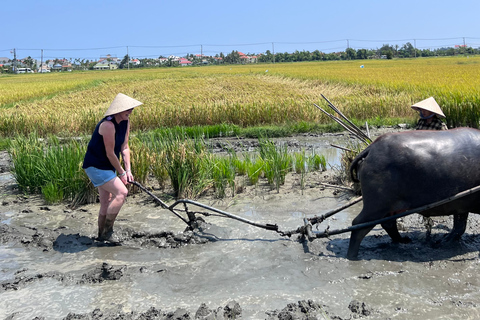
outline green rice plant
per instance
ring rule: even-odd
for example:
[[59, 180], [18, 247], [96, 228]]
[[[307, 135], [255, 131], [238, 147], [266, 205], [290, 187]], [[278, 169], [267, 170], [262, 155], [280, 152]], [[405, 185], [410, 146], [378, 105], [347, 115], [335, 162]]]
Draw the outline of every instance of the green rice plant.
[[233, 148], [229, 150], [228, 151], [229, 155], [229, 159], [231, 163], [231, 164], [235, 169], [236, 174], [243, 176], [247, 174], [247, 170], [248, 162], [250, 159], [250, 157], [248, 153], [244, 153], [243, 158], [243, 160], [240, 159]]
[[225, 197], [227, 187], [230, 187], [232, 191], [232, 195], [236, 194], [235, 193], [235, 168], [232, 163], [232, 159], [223, 157], [212, 158], [211, 165], [211, 172], [213, 183], [217, 197], [221, 198]]
[[297, 152], [292, 155], [295, 173], [300, 174], [300, 185], [303, 195], [303, 191], [305, 188], [305, 183], [307, 174], [309, 171], [309, 164], [307, 156], [306, 158], [305, 150], [301, 150], [303, 151], [299, 153]]
[[265, 161], [260, 157], [258, 157], [254, 159], [247, 158], [244, 160], [246, 163], [246, 169], [248, 180], [249, 181], [251, 185], [255, 185], [258, 183], [259, 179], [264, 173]]
[[13, 163], [13, 175], [21, 191], [29, 193], [34, 193], [40, 191], [41, 186], [44, 184], [44, 177], [40, 175], [37, 169], [37, 165], [44, 157], [43, 144], [39, 142], [38, 136], [34, 133], [32, 133], [28, 136], [18, 136], [10, 142], [8, 151]]
[[52, 204], [57, 203], [63, 200], [64, 196], [63, 190], [59, 187], [59, 185], [52, 183], [54, 182], [49, 182], [44, 186], [43, 186], [41, 190], [44, 197], [44, 198], [48, 204]]
[[136, 181], [144, 185], [146, 181], [154, 160], [150, 154], [150, 150], [144, 145], [143, 145], [139, 139], [135, 137], [136, 138], [131, 139], [130, 147], [131, 171]]
[[196, 198], [211, 185], [209, 164], [209, 156], [206, 152], [205, 143], [201, 140], [193, 140], [167, 139], [164, 144], [165, 152], [165, 162], [166, 170], [170, 178], [171, 184], [173, 188], [175, 197], [180, 198]]
[[167, 168], [165, 164], [166, 162], [165, 157], [165, 153], [163, 152], [155, 152], [152, 156], [151, 172], [157, 181], [160, 187], [164, 188], [169, 178]]
[[308, 165], [310, 169], [315, 171], [319, 170], [324, 171], [326, 170], [327, 160], [326, 162], [325, 156], [314, 153], [313, 154], [313, 155], [309, 157], [308, 158]]
[[285, 182], [285, 178], [291, 167], [292, 160], [288, 153], [287, 146], [283, 145], [277, 147], [272, 141], [263, 138], [259, 140], [259, 149], [260, 157], [264, 160], [265, 164], [264, 168], [264, 172], [269, 184], [275, 187], [278, 193], [281, 184], [282, 186]]
[[27, 137], [17, 136], [11, 143], [9, 147], [9, 153], [13, 162], [13, 174], [19, 186], [20, 190], [30, 193], [40, 193], [44, 194], [48, 202], [59, 199], [79, 201], [80, 198], [84, 199], [91, 197], [94, 190], [90, 185], [86, 183], [86, 175], [81, 167], [86, 150], [86, 143], [81, 140], [70, 139], [66, 141], [60, 141], [57, 137], [51, 136], [45, 140], [40, 140], [34, 132]]

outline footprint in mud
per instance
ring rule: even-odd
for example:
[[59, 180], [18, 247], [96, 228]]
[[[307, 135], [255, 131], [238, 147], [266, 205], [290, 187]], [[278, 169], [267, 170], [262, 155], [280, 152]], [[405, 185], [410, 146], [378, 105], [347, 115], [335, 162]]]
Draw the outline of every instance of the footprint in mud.
[[177, 248], [189, 244], [201, 244], [209, 242], [207, 238], [199, 235], [191, 230], [187, 230], [176, 234], [169, 231], [165, 231], [156, 233], [142, 232], [137, 232], [130, 228], [125, 228], [114, 231], [119, 241], [118, 243], [111, 243], [104, 241], [99, 241], [92, 237], [78, 234], [67, 234], [61, 233], [53, 242], [53, 249], [59, 252], [66, 253], [73, 253], [83, 251], [93, 247], [120, 246], [124, 246], [132, 248]]

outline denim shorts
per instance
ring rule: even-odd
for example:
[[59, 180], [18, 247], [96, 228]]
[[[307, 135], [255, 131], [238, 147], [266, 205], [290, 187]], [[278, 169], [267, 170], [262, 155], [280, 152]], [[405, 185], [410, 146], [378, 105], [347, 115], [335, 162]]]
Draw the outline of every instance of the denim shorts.
[[85, 169], [84, 169], [87, 175], [95, 187], [96, 187], [100, 186], [113, 179], [116, 177], [116, 173], [114, 171], [110, 170], [103, 170], [93, 167], [89, 167]]

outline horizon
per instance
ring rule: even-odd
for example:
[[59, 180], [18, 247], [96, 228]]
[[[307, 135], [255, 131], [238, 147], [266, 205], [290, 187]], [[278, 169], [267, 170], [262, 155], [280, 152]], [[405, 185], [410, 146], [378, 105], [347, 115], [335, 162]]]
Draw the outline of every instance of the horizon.
[[[184, 57], [188, 55], [202, 55], [206, 57], [214, 57], [221, 54], [227, 55], [233, 51], [241, 52], [247, 55], [259, 55], [264, 54], [268, 51], [274, 54], [286, 53], [291, 54], [297, 51], [299, 52], [306, 51], [310, 52], [319, 51], [326, 54], [330, 53], [345, 52], [346, 49], [351, 48], [355, 50], [365, 49], [375, 51], [386, 45], [394, 47], [397, 45], [399, 49], [408, 43], [412, 44], [415, 49], [422, 50], [435, 50], [461, 47], [463, 46], [470, 47], [475, 49], [480, 48], [480, 38], [466, 37], [458, 37], [454, 38], [424, 39], [382, 40], [361, 40], [349, 39], [335, 40], [323, 42], [306, 42], [304, 45], [308, 44], [311, 49], [293, 49], [290, 51], [275, 50], [276, 45], [293, 47], [302, 43], [277, 43], [249, 44], [227, 45], [231, 47], [264, 46], [266, 49], [260, 52], [232, 49], [228, 51], [220, 51], [213, 54], [208, 54], [209, 50], [204, 50], [204, 45], [162, 46], [125, 46], [98, 48], [52, 49], [24, 49], [20, 48], [4, 49], [0, 49], [0, 57], [8, 58], [13, 61], [15, 51], [16, 59], [20, 60], [30, 57], [37, 60], [41, 60], [43, 51], [43, 60], [67, 59], [73, 61], [77, 59], [96, 61], [109, 55], [115, 58], [123, 58], [128, 53], [130, 59], [157, 59], [161, 57], [167, 57], [171, 56]], [[152, 53], [134, 56], [129, 52], [133, 49], [147, 51], [152, 51], [159, 48], [183, 48], [186, 47], [198, 47], [199, 51], [192, 51], [180, 53], [176, 52], [157, 54]], [[77, 52], [84, 51], [93, 52], [106, 51], [111, 49], [126, 50], [122, 53], [118, 54], [106, 53], [88, 57], [68, 55], [63, 54], [66, 52]], [[315, 44], [339, 43], [341, 42], [346, 43], [345, 47], [340, 47], [328, 48], [324, 50], [314, 48]], [[354, 43], [382, 43], [375, 48], [352, 46]], [[61, 52], [57, 55], [53, 55], [49, 52]], [[8, 55], [1, 54], [8, 51]]]
[[12, 57], [10, 52], [15, 48], [18, 57], [40, 58], [42, 48], [45, 59], [64, 58], [97, 59], [108, 54], [122, 58], [128, 53], [131, 58], [147, 58], [172, 55], [203, 54], [213, 56], [221, 52], [227, 54], [233, 51], [256, 54], [268, 51], [278, 53], [318, 50], [325, 53], [355, 49], [373, 49], [381, 47], [385, 44], [401, 46], [407, 42], [420, 49], [466, 45], [475, 48], [480, 46], [480, 35], [476, 35], [480, 27], [478, 16], [480, 0], [459, 0], [452, 2], [405, 0], [400, 3], [377, 0], [365, 2], [346, 0], [341, 3], [313, 0], [306, 0], [300, 3], [283, 0], [270, 1], [265, 0], [252, 3], [186, 0], [180, 2], [149, 0], [85, 0], [80, 3], [72, 1], [50, 0], [25, 0], [20, 4], [9, 1], [3, 3], [0, 27], [5, 31], [0, 42], [0, 56]]

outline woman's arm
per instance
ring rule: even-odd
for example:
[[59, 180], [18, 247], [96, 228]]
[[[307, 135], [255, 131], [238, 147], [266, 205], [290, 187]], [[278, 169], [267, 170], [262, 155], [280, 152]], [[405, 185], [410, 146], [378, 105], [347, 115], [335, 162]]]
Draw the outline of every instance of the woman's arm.
[[126, 172], [127, 181], [134, 181], [133, 174], [132, 176], [131, 169], [130, 153], [129, 144], [129, 137], [130, 125], [130, 121], [128, 121], [127, 129], [124, 143], [122, 144], [121, 151], [122, 157]]
[[127, 183], [126, 170], [123, 169], [119, 160], [115, 154], [114, 150], [115, 144], [115, 129], [114, 124], [110, 121], [104, 121], [99, 128], [99, 134], [103, 136], [104, 143], [107, 157], [117, 172], [122, 182]]

